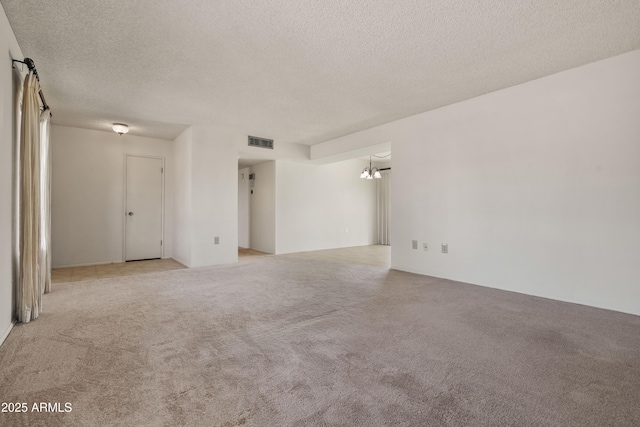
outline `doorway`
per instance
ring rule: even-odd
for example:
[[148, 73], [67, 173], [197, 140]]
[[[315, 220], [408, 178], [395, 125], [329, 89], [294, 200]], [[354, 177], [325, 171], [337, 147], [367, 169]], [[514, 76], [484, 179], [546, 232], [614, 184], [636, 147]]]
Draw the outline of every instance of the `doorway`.
[[250, 248], [250, 178], [250, 167], [239, 168], [238, 173], [238, 247], [241, 248], [246, 249]]
[[163, 252], [163, 241], [164, 169], [164, 159], [160, 158], [132, 156], [126, 156], [125, 179], [125, 243], [124, 247], [125, 261], [145, 260], [162, 258]]

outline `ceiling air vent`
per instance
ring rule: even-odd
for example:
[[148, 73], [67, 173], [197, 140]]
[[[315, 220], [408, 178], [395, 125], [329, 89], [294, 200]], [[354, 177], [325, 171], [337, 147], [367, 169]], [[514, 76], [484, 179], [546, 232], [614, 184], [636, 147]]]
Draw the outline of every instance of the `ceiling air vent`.
[[270, 139], [263, 138], [251, 136], [248, 136], [248, 145], [250, 146], [269, 149], [273, 149], [273, 145], [274, 141]]

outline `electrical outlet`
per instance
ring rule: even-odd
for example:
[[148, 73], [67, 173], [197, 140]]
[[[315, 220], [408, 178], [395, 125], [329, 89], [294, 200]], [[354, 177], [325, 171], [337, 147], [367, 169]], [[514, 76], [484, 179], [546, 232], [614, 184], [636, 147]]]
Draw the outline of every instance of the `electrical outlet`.
[[428, 245], [427, 243], [423, 243], [423, 251], [428, 251]]
[[418, 241], [416, 240], [412, 240], [412, 249], [418, 249]]
[[217, 245], [219, 244], [219, 236], [215, 236], [214, 239], [214, 244]]
[[448, 252], [448, 244], [446, 243], [442, 243], [441, 246], [441, 252], [445, 254], [449, 253]]

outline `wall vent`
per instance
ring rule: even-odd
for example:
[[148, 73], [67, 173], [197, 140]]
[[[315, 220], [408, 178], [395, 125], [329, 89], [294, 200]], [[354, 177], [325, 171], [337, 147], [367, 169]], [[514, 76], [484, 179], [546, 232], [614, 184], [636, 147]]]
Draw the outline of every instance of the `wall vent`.
[[270, 139], [263, 138], [251, 136], [248, 136], [248, 145], [250, 146], [269, 149], [273, 149], [273, 145], [274, 141]]

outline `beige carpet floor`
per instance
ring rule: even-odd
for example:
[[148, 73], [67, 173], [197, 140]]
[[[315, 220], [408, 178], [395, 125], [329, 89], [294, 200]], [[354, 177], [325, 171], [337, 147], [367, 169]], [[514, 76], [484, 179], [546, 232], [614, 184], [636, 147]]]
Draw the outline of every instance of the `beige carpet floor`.
[[640, 317], [368, 266], [292, 257], [265, 256], [227, 266], [179, 270], [56, 285], [54, 292], [44, 296], [45, 312], [33, 323], [16, 326], [0, 349], [0, 401], [7, 402], [52, 402], [71, 403], [71, 413], [0, 413], [0, 425], [164, 426], [177, 425], [229, 426], [383, 425], [413, 426], [640, 426]]
[[391, 254], [391, 246], [379, 245], [370, 245], [368, 246], [358, 246], [307, 252], [292, 253], [278, 256], [282, 257], [300, 259], [312, 259], [326, 261], [333, 263], [349, 264], [368, 265], [386, 268], [390, 268]]

